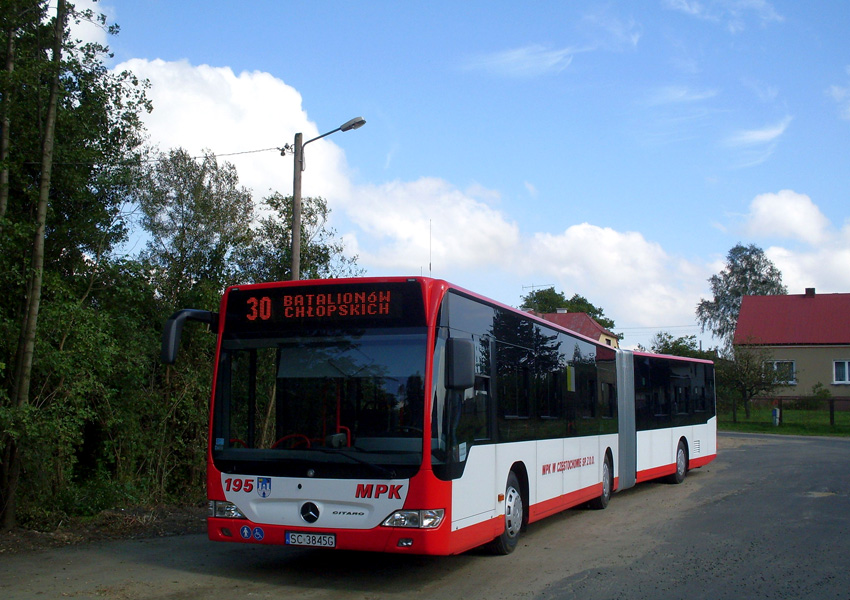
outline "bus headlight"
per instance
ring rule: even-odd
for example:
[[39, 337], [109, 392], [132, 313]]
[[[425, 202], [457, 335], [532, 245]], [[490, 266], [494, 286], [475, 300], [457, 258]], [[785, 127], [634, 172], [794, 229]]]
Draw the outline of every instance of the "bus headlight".
[[239, 509], [235, 504], [227, 501], [220, 501], [210, 500], [208, 504], [208, 517], [239, 519], [248, 519]]
[[444, 517], [445, 512], [444, 509], [429, 509], [427, 510], [400, 510], [395, 512], [382, 522], [382, 526], [391, 527], [419, 528], [424, 529], [433, 529], [439, 527]]

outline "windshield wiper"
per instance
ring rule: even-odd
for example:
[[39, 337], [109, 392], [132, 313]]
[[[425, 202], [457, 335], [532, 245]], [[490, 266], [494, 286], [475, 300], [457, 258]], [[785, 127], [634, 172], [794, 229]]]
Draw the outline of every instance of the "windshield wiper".
[[341, 455], [359, 464], [366, 466], [376, 472], [390, 479], [396, 479], [396, 474], [395, 470], [389, 469], [357, 457], [341, 449], [331, 450], [323, 448], [312, 448], [315, 450], [328, 454], [337, 455]]

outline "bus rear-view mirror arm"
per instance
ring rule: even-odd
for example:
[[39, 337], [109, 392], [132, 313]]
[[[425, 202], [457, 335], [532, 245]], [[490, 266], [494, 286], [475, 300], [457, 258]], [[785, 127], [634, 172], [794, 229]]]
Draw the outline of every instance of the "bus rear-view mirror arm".
[[212, 328], [216, 326], [218, 318], [218, 313], [204, 310], [192, 309], [183, 309], [175, 312], [166, 322], [162, 334], [161, 357], [162, 362], [169, 365], [175, 362], [181, 338], [183, 326], [186, 320], [199, 321], [207, 324]]
[[475, 349], [474, 342], [470, 339], [448, 338], [446, 349], [447, 354], [446, 359], [446, 388], [452, 390], [464, 390], [474, 386], [475, 378]]

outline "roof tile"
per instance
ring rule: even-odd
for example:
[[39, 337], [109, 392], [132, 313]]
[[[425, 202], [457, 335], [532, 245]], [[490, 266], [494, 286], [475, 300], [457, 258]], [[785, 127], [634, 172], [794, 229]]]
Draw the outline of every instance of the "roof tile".
[[812, 294], [759, 296], [747, 296], [743, 297], [733, 343], [738, 344], [752, 343], [774, 345], [810, 344], [850, 344], [850, 294]]

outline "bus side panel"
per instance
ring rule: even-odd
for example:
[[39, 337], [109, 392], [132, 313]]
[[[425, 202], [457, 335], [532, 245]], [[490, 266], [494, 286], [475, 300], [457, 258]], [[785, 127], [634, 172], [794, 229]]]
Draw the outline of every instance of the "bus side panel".
[[689, 464], [690, 468], [697, 468], [707, 464], [717, 457], [716, 417], [712, 417], [706, 424], [693, 426], [693, 431], [694, 439], [689, 441]]
[[577, 489], [579, 471], [558, 471], [559, 465], [564, 465], [565, 460], [578, 452], [578, 439], [572, 439], [563, 439], [545, 440], [538, 442], [537, 462], [533, 467], [529, 466], [529, 474], [530, 484], [536, 482], [536, 496], [538, 500], [537, 506], [548, 500], [558, 499], [571, 489]]
[[689, 468], [696, 468], [707, 464], [716, 457], [716, 417], [712, 417], [706, 424], [642, 431], [637, 432], [638, 446], [637, 462], [638, 466], [637, 482], [642, 482], [673, 474], [676, 470], [675, 458], [679, 440], [685, 438], [688, 448]]
[[521, 481], [527, 476], [528, 482], [526, 501], [529, 506], [529, 521], [532, 522], [554, 513], [593, 499], [601, 494], [602, 467], [606, 450], [610, 449], [614, 458], [618, 454], [618, 439], [616, 433], [608, 435], [478, 446], [472, 448], [462, 477], [452, 482], [452, 533], [464, 531], [453, 544], [453, 551], [458, 546], [475, 547], [500, 534], [504, 527], [504, 503], [497, 498], [503, 493], [510, 469], [516, 465], [524, 472]]
[[462, 477], [452, 482], [451, 516], [451, 530], [455, 531], [490, 520], [497, 516], [498, 494], [503, 492], [503, 483], [496, 485], [496, 444], [474, 445], [470, 450]]
[[479, 546], [492, 540], [503, 532], [505, 527], [504, 510], [504, 501], [499, 497], [504, 495], [508, 476], [513, 465], [519, 463], [523, 465], [523, 470], [534, 467], [536, 463], [536, 442], [516, 442], [502, 445], [491, 444], [472, 447], [470, 452], [463, 476], [452, 482], [452, 514], [451, 553], [456, 554]]
[[[618, 438], [616, 434], [609, 435], [551, 440], [539, 442], [538, 451], [538, 463], [529, 475], [532, 483], [536, 478], [537, 498], [530, 508], [529, 521], [532, 522], [558, 512], [591, 500], [602, 494], [602, 467], [607, 449], [611, 449], [612, 457], [616, 457], [618, 452]], [[616, 477], [617, 462], [614, 458], [612, 477]], [[560, 453], [555, 446], [560, 447]]]
[[636, 479], [638, 483], [671, 474], [675, 471], [675, 449], [673, 445], [674, 429], [654, 429], [637, 432], [637, 474]]

